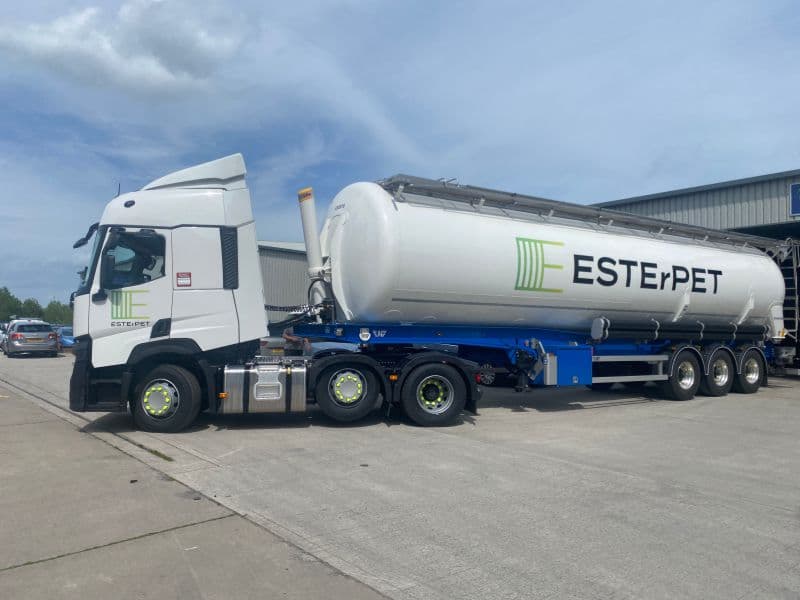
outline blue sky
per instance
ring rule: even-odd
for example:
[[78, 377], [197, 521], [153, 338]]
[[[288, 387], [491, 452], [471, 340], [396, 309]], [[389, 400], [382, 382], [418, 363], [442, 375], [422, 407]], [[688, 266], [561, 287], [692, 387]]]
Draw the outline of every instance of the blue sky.
[[0, 282], [22, 297], [66, 300], [84, 256], [70, 248], [117, 190], [130, 191], [172, 170], [235, 152], [246, 155], [260, 238], [293, 241], [302, 239], [294, 193], [301, 186], [313, 185], [323, 206], [344, 184], [404, 172], [583, 203], [589, 203], [800, 167], [800, 145], [795, 127], [799, 115], [800, 13], [793, 1], [718, 1], [406, 2], [370, 0], [198, 2], [180, 0], [107, 2], [43, 0], [5, 7], [0, 34], [0, 164], [7, 181], [0, 203]]

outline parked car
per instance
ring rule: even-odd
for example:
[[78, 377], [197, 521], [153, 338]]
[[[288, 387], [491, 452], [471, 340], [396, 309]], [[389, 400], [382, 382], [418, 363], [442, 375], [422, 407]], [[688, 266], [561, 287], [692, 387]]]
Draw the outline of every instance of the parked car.
[[6, 332], [9, 324], [4, 322], [0, 324], [0, 350], [4, 351], [6, 335]]
[[57, 334], [48, 323], [40, 320], [26, 320], [15, 320], [10, 323], [7, 333], [7, 337], [3, 348], [6, 355], [10, 357], [25, 353], [34, 353], [57, 356]]
[[66, 326], [61, 326], [56, 328], [57, 338], [58, 343], [57, 345], [59, 351], [65, 348], [72, 348], [75, 344], [75, 340], [73, 335], [73, 331], [72, 327]]

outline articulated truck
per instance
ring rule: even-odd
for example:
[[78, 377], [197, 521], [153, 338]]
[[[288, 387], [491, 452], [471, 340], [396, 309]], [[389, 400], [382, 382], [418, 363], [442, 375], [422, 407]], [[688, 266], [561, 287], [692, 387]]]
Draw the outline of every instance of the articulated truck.
[[[77, 411], [131, 411], [139, 428], [172, 433], [188, 427], [202, 410], [215, 414], [304, 412], [312, 402], [333, 420], [354, 421], [384, 405], [401, 407], [411, 420], [424, 426], [449, 425], [465, 410], [476, 412], [482, 387], [499, 373], [509, 374], [519, 387], [640, 385], [654, 381], [667, 399], [688, 400], [698, 394], [754, 393], [764, 384], [773, 343], [784, 338], [784, 280], [772, 257], [757, 247], [781, 251], [774, 241], [682, 225], [605, 210], [409, 176], [348, 185], [333, 198], [320, 234], [311, 188], [299, 192], [300, 210], [308, 258], [308, 301], [283, 323], [267, 323], [263, 287], [282, 286], [282, 281], [262, 281], [254, 220], [242, 155], [234, 155], [173, 173], [109, 201], [101, 217], [75, 245], [94, 243], [74, 301], [75, 363], [70, 385], [70, 409]], [[292, 326], [293, 336], [338, 344], [310, 356], [263, 350], [260, 340]]]

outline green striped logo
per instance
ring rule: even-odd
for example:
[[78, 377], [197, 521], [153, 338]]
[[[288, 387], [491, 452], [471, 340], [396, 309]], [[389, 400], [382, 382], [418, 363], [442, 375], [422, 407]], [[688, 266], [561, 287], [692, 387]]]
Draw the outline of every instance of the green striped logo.
[[517, 272], [515, 290], [543, 292], [562, 293], [563, 289], [548, 288], [544, 286], [544, 280], [545, 270], [550, 269], [563, 270], [563, 265], [547, 263], [545, 257], [545, 246], [564, 246], [564, 242], [547, 241], [516, 237], [517, 253]]
[[113, 291], [110, 293], [111, 311], [111, 319], [126, 320], [149, 320], [150, 316], [145, 316], [137, 315], [139, 308], [147, 306], [147, 304], [142, 302], [136, 302], [136, 294], [146, 294], [149, 290], [135, 290], [133, 291]]

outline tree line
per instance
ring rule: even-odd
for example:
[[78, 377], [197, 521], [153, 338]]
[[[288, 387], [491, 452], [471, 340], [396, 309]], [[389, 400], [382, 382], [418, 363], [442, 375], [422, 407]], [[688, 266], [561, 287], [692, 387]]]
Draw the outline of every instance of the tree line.
[[51, 323], [72, 324], [72, 309], [69, 305], [52, 299], [44, 308], [35, 298], [29, 298], [22, 300], [17, 297], [6, 287], [0, 287], [0, 322], [7, 322], [11, 316], [39, 318]]

